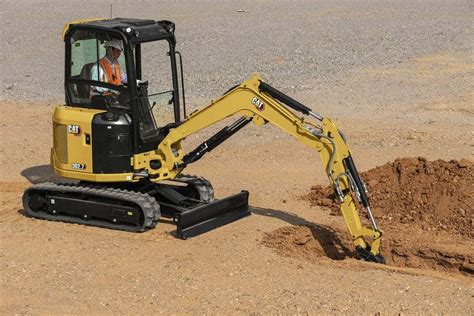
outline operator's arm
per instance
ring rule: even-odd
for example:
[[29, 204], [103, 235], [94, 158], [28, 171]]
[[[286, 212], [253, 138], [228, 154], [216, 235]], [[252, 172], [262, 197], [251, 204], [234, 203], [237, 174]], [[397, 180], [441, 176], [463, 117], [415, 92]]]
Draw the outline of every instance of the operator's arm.
[[104, 81], [102, 80], [104, 77], [104, 73], [101, 67], [98, 67], [98, 64], [96, 63], [92, 66], [91, 71], [91, 80], [98, 81]]
[[[103, 82], [104, 74], [102, 67], [98, 66], [97, 62], [96, 64], [93, 65], [91, 69], [91, 80]], [[96, 85], [92, 86], [93, 90], [98, 91], [96, 92], [102, 93], [110, 91], [109, 89], [103, 87], [95, 86]]]
[[[128, 80], [126, 72], [125, 72], [123, 67], [121, 67], [121, 83], [124, 84], [128, 83]], [[138, 84], [138, 79], [137, 82]]]

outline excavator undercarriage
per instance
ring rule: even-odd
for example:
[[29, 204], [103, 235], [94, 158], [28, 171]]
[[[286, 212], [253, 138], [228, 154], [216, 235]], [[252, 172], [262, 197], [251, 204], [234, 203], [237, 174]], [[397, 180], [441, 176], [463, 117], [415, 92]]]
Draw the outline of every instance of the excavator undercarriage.
[[26, 215], [36, 218], [54, 221], [59, 221], [133, 232], [142, 232], [154, 228], [161, 216], [169, 218], [177, 225], [176, 236], [182, 239], [187, 239], [251, 214], [248, 205], [248, 192], [245, 191], [219, 200], [214, 199], [213, 189], [210, 183], [202, 177], [181, 175], [169, 183], [154, 183], [146, 181], [137, 183], [110, 183], [106, 185], [94, 183], [82, 182], [77, 184], [67, 183], [62, 184], [50, 183], [42, 183], [36, 184], [26, 190], [23, 196], [23, 203]]

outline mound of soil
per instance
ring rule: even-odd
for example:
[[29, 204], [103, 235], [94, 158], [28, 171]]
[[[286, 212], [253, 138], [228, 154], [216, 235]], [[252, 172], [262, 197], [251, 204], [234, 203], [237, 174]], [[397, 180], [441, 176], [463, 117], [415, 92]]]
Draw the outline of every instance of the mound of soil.
[[[368, 171], [361, 174], [367, 185], [375, 217], [384, 232], [381, 250], [388, 264], [403, 267], [427, 268], [460, 273], [473, 276], [474, 272], [473, 206], [474, 202], [474, 165], [472, 161], [466, 160], [446, 162], [442, 160], [430, 161], [420, 158], [403, 158]], [[281, 254], [313, 261], [317, 261], [325, 257], [338, 260], [348, 257], [354, 257], [353, 246], [346, 229], [333, 229], [315, 224], [314, 226], [294, 226], [281, 228], [265, 235], [263, 244], [276, 249]], [[308, 196], [312, 204], [329, 207], [333, 215], [340, 215], [339, 205], [330, 186], [326, 187], [314, 186]], [[359, 210], [363, 213], [363, 208], [359, 206]]]
[[[419, 158], [402, 158], [362, 173], [361, 174], [368, 188], [370, 201], [375, 215], [379, 222], [386, 223], [415, 225], [425, 230], [432, 231], [445, 230], [451, 233], [471, 238], [474, 237], [474, 162], [465, 159], [458, 161], [453, 160], [448, 162], [440, 160], [430, 162], [420, 156]], [[338, 203], [331, 187], [314, 186], [308, 196], [312, 204], [330, 207], [333, 215], [340, 214]]]

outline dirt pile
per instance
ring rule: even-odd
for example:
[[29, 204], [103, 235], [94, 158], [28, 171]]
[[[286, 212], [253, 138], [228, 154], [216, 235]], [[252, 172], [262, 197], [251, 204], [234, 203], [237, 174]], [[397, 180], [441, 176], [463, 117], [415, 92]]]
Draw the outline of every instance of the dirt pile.
[[[448, 162], [440, 160], [430, 162], [423, 158], [402, 158], [362, 173], [362, 177], [368, 188], [370, 200], [375, 217], [381, 222], [406, 224], [418, 226], [424, 230], [433, 231], [445, 230], [451, 233], [474, 238], [474, 162], [465, 159], [458, 161], [453, 160]], [[326, 187], [314, 186], [308, 196], [312, 204], [330, 207], [333, 214], [339, 214], [339, 205], [330, 186]]]
[[[462, 273], [471, 276], [474, 272], [473, 206], [474, 202], [474, 165], [472, 161], [464, 160], [447, 162], [442, 160], [430, 161], [420, 158], [401, 158], [361, 174], [368, 188], [375, 217], [384, 233], [381, 251], [388, 263], [395, 266], [425, 268]], [[348, 239], [349, 235], [346, 229], [332, 229], [317, 225], [313, 227], [301, 226], [285, 227], [265, 235], [263, 244], [276, 249], [280, 254], [316, 261], [326, 257], [337, 260], [354, 256], [352, 242]], [[314, 186], [308, 196], [312, 204], [329, 207], [332, 215], [340, 215], [339, 205], [330, 186], [326, 187]]]

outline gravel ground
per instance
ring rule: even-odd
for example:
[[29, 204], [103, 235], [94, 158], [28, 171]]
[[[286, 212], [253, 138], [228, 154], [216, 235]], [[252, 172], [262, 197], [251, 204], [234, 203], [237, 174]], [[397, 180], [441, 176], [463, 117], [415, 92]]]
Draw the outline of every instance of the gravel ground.
[[50, 1], [4, 0], [0, 14], [0, 74], [0, 100], [33, 100], [41, 102], [61, 102], [63, 98], [63, 43], [60, 38], [62, 27], [68, 20], [110, 15], [110, 3], [113, 3], [113, 16], [173, 20], [177, 25], [178, 48], [184, 55], [187, 94], [190, 99], [216, 97], [233, 85], [245, 79], [254, 71], [260, 71], [267, 81], [289, 93], [313, 89], [315, 80], [320, 84], [333, 84], [334, 77], [343, 78], [355, 70], [369, 66], [395, 66], [417, 56], [439, 51], [472, 52], [472, 33], [473, 1], [255, 1], [196, 1], [172, 0], [156, 2], [148, 0], [136, 1]]

